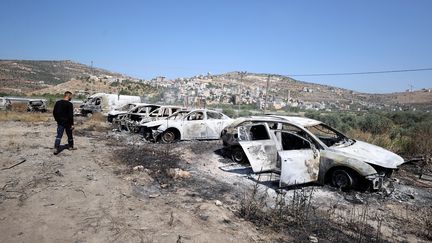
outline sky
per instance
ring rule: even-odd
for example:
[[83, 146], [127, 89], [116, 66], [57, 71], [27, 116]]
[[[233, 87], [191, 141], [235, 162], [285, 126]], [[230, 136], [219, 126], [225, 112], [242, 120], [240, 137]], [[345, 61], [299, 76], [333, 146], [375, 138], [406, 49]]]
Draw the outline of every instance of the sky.
[[[233, 71], [241, 71], [290, 75], [299, 74], [356, 72], [425, 68], [432, 68], [432, 1], [428, 0], [284, 0], [201, 0], [117, 1], [105, 0], [101, 1], [83, 0], [66, 1], [52, 0], [1, 0], [0, 5], [0, 59], [71, 60], [98, 67], [145, 79], [150, 79], [160, 75], [170, 78], [187, 77], [207, 73], [218, 74]], [[415, 89], [432, 88], [432, 71], [364, 75], [293, 77], [300, 80], [371, 93], [384, 93], [407, 90], [411, 84]]]

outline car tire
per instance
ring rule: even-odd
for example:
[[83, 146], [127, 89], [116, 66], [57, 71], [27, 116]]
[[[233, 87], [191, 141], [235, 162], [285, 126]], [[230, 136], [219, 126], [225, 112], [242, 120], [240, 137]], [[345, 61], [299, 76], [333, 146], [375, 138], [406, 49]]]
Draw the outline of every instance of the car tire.
[[347, 190], [352, 189], [356, 186], [357, 177], [353, 173], [347, 170], [341, 169], [337, 169], [332, 172], [331, 181], [332, 181], [332, 185], [343, 190]]
[[247, 158], [242, 148], [240, 147], [235, 147], [231, 149], [231, 157], [232, 161], [238, 163], [243, 164], [248, 162]]
[[174, 131], [170, 130], [163, 132], [161, 135], [160, 139], [162, 143], [166, 143], [166, 144], [175, 142], [177, 138], [176, 139], [176, 135]]

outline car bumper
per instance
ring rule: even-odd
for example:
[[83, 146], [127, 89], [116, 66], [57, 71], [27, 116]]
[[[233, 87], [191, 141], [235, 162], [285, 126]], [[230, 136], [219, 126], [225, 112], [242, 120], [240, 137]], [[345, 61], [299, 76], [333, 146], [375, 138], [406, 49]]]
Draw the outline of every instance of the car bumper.
[[384, 175], [374, 174], [372, 175], [366, 176], [365, 179], [370, 183], [372, 191], [373, 190], [378, 190], [382, 188], [384, 180]]

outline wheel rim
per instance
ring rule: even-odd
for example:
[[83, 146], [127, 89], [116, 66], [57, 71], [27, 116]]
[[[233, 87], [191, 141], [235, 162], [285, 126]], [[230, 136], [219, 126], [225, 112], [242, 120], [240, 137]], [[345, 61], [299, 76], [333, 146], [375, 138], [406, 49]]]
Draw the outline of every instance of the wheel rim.
[[243, 152], [238, 149], [236, 149], [233, 151], [232, 158], [234, 161], [235, 162], [241, 162], [245, 159], [244, 158]]
[[167, 132], [165, 132], [162, 137], [162, 140], [166, 143], [170, 143], [174, 141], [175, 139], [175, 134], [173, 132], [169, 131]]
[[353, 182], [351, 176], [346, 171], [342, 170], [337, 170], [333, 172], [332, 181], [333, 179], [333, 185], [339, 188], [347, 188], [351, 187]]

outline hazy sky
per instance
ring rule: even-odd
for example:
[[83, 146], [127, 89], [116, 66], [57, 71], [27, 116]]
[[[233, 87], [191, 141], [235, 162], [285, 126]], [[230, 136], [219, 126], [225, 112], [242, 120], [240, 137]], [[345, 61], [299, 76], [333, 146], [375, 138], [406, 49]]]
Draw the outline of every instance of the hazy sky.
[[[420, 68], [432, 68], [432, 0], [406, 0], [339, 0], [304, 0], [294, 1], [234, 0], [110, 1], [89, 1], [1, 0], [0, 5], [0, 59], [69, 59], [87, 64], [93, 61], [95, 66], [147, 79], [162, 75], [172, 78], [208, 73], [220, 73], [238, 70], [242, 71], [283, 74], [300, 74], [373, 71]], [[297, 77], [302, 80], [368, 92], [389, 92], [406, 90], [411, 83], [415, 88], [432, 87], [432, 71], [351, 76]]]

